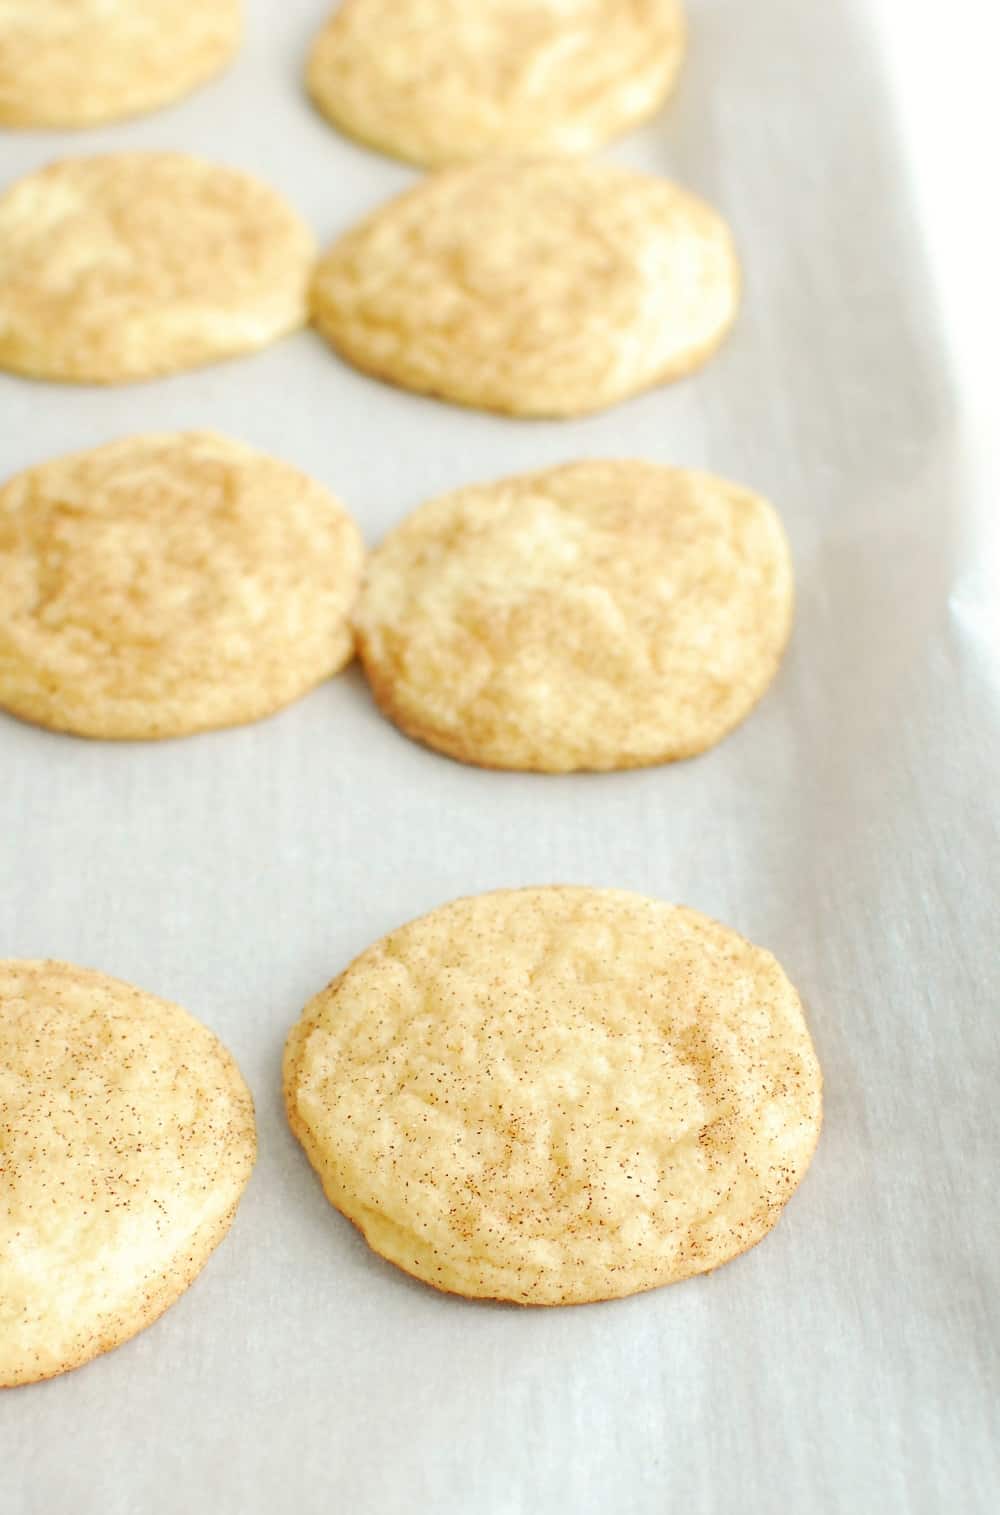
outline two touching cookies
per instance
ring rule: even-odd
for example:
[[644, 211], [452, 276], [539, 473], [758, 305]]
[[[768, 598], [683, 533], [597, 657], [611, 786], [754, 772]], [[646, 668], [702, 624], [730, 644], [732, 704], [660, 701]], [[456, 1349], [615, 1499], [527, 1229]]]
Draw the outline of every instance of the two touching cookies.
[[775, 676], [791, 625], [794, 586], [787, 542], [776, 513], [759, 495], [705, 474], [638, 462], [587, 462], [467, 488], [424, 505], [397, 527], [364, 566], [360, 531], [341, 503], [320, 484], [284, 463], [210, 432], [130, 438], [29, 469], [0, 488], [0, 706], [28, 721], [84, 736], [123, 739], [167, 737], [258, 720], [339, 672], [357, 649], [379, 706], [405, 733], [455, 758], [486, 766], [556, 771], [634, 767], [692, 756], [717, 742], [747, 715]]
[[355, 366], [404, 388], [516, 416], [560, 416], [588, 413], [691, 371], [713, 353], [736, 316], [740, 274], [729, 231], [718, 214], [685, 190], [650, 176], [576, 159], [492, 160], [434, 174], [345, 233], [316, 265], [312, 232], [279, 194], [253, 177], [185, 154], [148, 152], [76, 158], [53, 164], [12, 185], [0, 198], [0, 367], [34, 378], [85, 383], [135, 382], [256, 351], [312, 320], [333, 347]]

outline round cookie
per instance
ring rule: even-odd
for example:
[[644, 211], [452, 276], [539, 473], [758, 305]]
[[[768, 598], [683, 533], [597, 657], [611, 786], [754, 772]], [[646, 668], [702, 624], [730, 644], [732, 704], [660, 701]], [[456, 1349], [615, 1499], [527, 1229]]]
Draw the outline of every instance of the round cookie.
[[685, 29], [680, 0], [494, 0], [471, 5], [466, 0], [347, 0], [332, 16], [314, 42], [307, 69], [307, 86], [318, 107], [336, 126], [383, 151], [420, 164], [437, 166], [489, 155], [525, 152], [587, 152], [652, 115], [671, 91], [684, 53]]
[[774, 509], [757, 494], [706, 474], [641, 462], [587, 461], [455, 491], [418, 508], [370, 556], [355, 619], [360, 656], [379, 706], [404, 732], [462, 761], [493, 767], [553, 771], [625, 769], [692, 756], [715, 744], [748, 714], [776, 674], [793, 618], [793, 576], [787, 541]]
[[0, 7], [0, 124], [28, 127], [85, 127], [156, 109], [185, 94], [216, 74], [228, 63], [239, 45], [241, 30], [240, 0], [2, 0]]
[[529, 1304], [581, 1303], [630, 1294], [713, 1269], [755, 1244], [772, 1228], [811, 1160], [821, 1125], [821, 1075], [797, 994], [773, 956], [699, 913], [620, 891], [563, 887], [506, 891], [456, 901], [390, 934], [363, 954], [308, 1006], [286, 1043], [284, 1082], [288, 1117], [333, 1204], [359, 1227], [374, 1251], [440, 1290]]
[[256, 1143], [252, 1098], [231, 1055], [211, 1032], [179, 1007], [97, 972], [56, 962], [0, 962], [0, 1097], [4, 1202], [0, 1207], [0, 1388], [32, 1382], [70, 1370], [121, 1344], [156, 1319], [192, 1282], [228, 1229], [254, 1164]]
[[97, 738], [157, 738], [248, 722], [272, 713], [338, 671], [354, 653], [348, 618], [360, 579], [363, 550], [357, 526], [325, 488], [290, 466], [213, 433], [198, 432], [128, 438], [31, 468], [0, 487], [0, 705], [29, 722]]
[[63, 160], [18, 181], [0, 197], [0, 367], [36, 378], [115, 384], [171, 373], [260, 348], [304, 324], [315, 248], [308, 228], [277, 193], [246, 174], [175, 152], [136, 152]]
[[672, 183], [617, 167], [573, 158], [492, 159], [435, 173], [370, 216], [338, 241], [320, 260], [313, 285], [313, 319], [332, 345], [356, 367], [401, 386], [471, 406], [522, 416], [568, 416], [597, 410], [696, 368], [717, 347], [736, 315], [740, 272], [728, 228], [714, 210]]

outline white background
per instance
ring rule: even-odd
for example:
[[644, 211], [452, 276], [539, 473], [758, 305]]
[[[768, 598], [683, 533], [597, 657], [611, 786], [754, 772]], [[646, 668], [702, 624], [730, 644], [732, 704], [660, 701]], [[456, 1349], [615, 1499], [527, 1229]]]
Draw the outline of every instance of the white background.
[[[219, 1031], [238, 1058], [257, 1098], [261, 1160], [232, 1232], [197, 1283], [148, 1333], [72, 1376], [0, 1396], [0, 1509], [7, 1515], [346, 1511], [356, 1515], [631, 1515], [993, 1511], [1000, 1483], [997, 1411], [997, 970], [995, 908], [1000, 700], [995, 491], [985, 448], [994, 397], [996, 255], [985, 225], [995, 197], [995, 30], [982, 6], [783, 0], [691, 0], [692, 50], [678, 96], [660, 120], [614, 147], [608, 156], [680, 178], [731, 217], [746, 263], [746, 308], [728, 346], [698, 377], [579, 423], [517, 424], [402, 395], [347, 370], [308, 332], [253, 358], [153, 384], [103, 392], [0, 380], [0, 472], [131, 431], [210, 424], [308, 468], [351, 505], [371, 543], [422, 498], [457, 484], [584, 455], [634, 455], [711, 467], [769, 493], [787, 521], [800, 582], [796, 634], [779, 681], [752, 718], [721, 747], [692, 763], [632, 774], [559, 778], [476, 772], [414, 747], [378, 718], [356, 669], [261, 726], [158, 745], [90, 744], [0, 719], [0, 956], [52, 955], [99, 967], [179, 1001]], [[777, 1230], [759, 1248], [710, 1277], [615, 1304], [540, 1313], [442, 1298], [379, 1261], [327, 1204], [283, 1120], [278, 1073], [283, 1036], [307, 997], [383, 930], [462, 892], [551, 880], [623, 885], [706, 909], [774, 950], [803, 992], [827, 1081], [827, 1125], [814, 1166]], [[414, 175], [340, 138], [309, 110], [299, 87], [303, 54], [326, 0], [254, 0], [246, 49], [225, 79], [150, 119], [74, 136], [6, 133], [0, 140], [4, 180], [64, 153], [134, 146], [182, 147], [248, 167], [284, 189], [326, 240]]]

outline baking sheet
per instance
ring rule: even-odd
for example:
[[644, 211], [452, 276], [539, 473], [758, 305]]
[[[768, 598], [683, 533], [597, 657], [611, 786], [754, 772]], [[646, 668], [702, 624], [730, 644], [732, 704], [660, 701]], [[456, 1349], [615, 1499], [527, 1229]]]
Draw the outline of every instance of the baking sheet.
[[[52, 955], [99, 967], [181, 1002], [218, 1031], [237, 1056], [257, 1099], [261, 1160], [230, 1236], [194, 1287], [149, 1332], [76, 1374], [0, 1397], [0, 1507], [5, 1515], [320, 1512], [510, 1515], [825, 1512], [993, 1510], [1000, 1485], [997, 1345], [1000, 1239], [995, 1198], [998, 974], [990, 878], [997, 865], [1000, 638], [989, 607], [997, 570], [972, 515], [957, 394], [910, 204], [905, 144], [896, 141], [866, 6], [784, 0], [691, 0], [692, 51], [675, 104], [607, 156], [686, 181], [730, 216], [746, 263], [746, 305], [734, 337], [701, 375], [580, 423], [515, 423], [396, 393], [345, 368], [308, 332], [253, 358], [147, 385], [101, 392], [0, 379], [0, 473], [136, 430], [211, 425], [304, 466], [348, 501], [372, 544], [415, 503], [447, 487], [582, 456], [632, 455], [709, 467], [770, 494], [790, 530], [800, 585], [796, 634], [777, 684], [751, 719], [717, 750], [688, 764], [620, 775], [559, 777], [481, 773], [412, 746], [379, 718], [355, 670], [262, 725], [159, 745], [93, 745], [0, 719], [0, 956]], [[328, 1205], [284, 1122], [278, 1085], [282, 1039], [306, 998], [384, 930], [460, 893], [550, 880], [618, 885], [697, 905], [774, 950], [804, 994], [827, 1081], [826, 1127], [812, 1171], [770, 1239], [713, 1276], [610, 1305], [532, 1312], [442, 1298], [378, 1260]], [[144, 120], [81, 134], [3, 134], [0, 161], [5, 181], [64, 153], [142, 146], [187, 148], [251, 169], [285, 189], [325, 240], [412, 179], [412, 171], [343, 140], [310, 111], [299, 87], [303, 51], [329, 0], [255, 0], [244, 53], [228, 76], [177, 107]]]

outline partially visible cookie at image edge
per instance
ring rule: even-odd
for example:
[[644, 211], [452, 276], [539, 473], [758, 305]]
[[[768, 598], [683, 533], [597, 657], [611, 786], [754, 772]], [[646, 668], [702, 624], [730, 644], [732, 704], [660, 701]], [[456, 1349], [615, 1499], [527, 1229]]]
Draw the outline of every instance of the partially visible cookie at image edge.
[[292, 466], [211, 432], [191, 432], [131, 437], [31, 467], [0, 486], [0, 707], [36, 724], [91, 737], [137, 739], [167, 737], [252, 721], [272, 713], [337, 672], [354, 653], [349, 617], [360, 581], [364, 547], [356, 524], [327, 489]]
[[316, 246], [310, 231], [281, 195], [249, 174], [181, 153], [151, 151], [109, 154], [60, 160], [10, 185], [0, 197], [0, 368], [35, 378], [86, 383], [124, 383], [176, 372], [256, 350], [304, 325]]
[[256, 1157], [256, 1134], [252, 1098], [232, 1057], [214, 1034], [179, 1007], [102, 973], [53, 961], [0, 961], [0, 1096], [4, 1203], [0, 1208], [0, 1387], [11, 1387], [62, 1374], [119, 1345], [153, 1322], [193, 1281], [230, 1226]]
[[242, 0], [5, 0], [0, 9], [0, 126], [73, 128], [88, 127], [154, 110], [184, 95], [221, 71], [237, 51], [242, 31]]
[[655, 113], [671, 91], [683, 57], [686, 33], [680, 0], [574, 0], [574, 4], [494, 0], [485, 5], [459, 0], [349, 0], [338, 6], [316, 38], [309, 55], [306, 84], [317, 106], [336, 126], [380, 150], [426, 166], [438, 166], [502, 152], [588, 152]]

